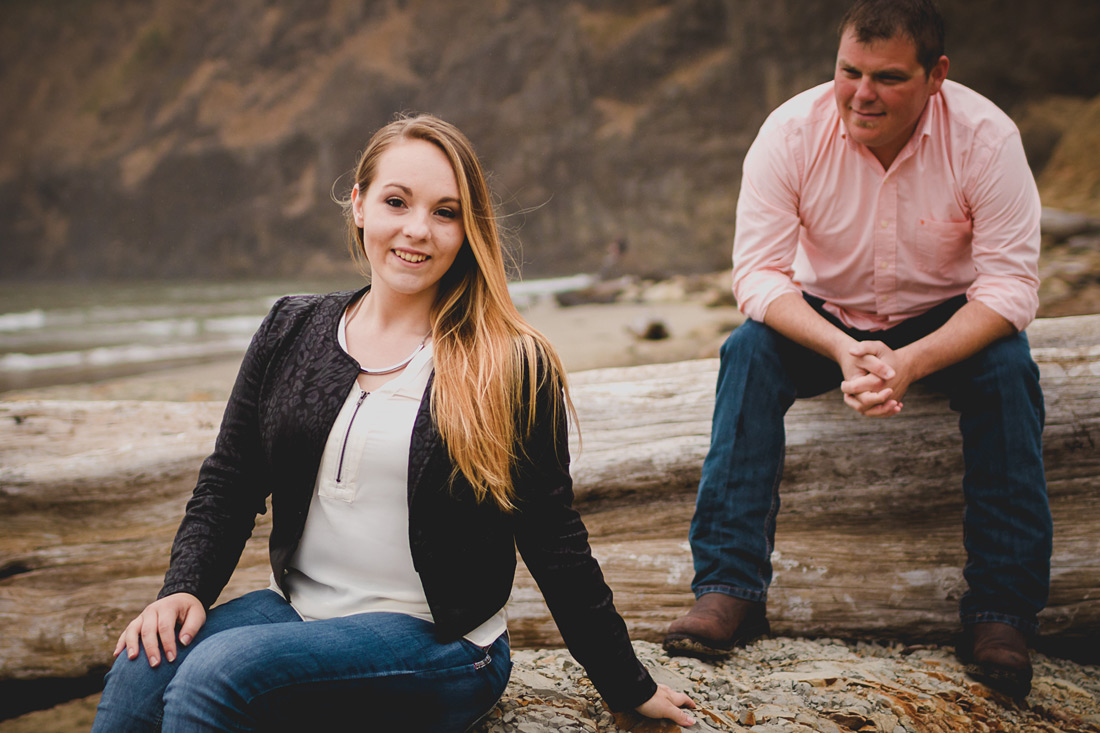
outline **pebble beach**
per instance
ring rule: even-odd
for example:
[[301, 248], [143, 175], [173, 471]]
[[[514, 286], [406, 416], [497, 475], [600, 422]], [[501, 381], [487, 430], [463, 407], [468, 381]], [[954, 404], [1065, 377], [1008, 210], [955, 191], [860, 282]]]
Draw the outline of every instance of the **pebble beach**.
[[[1100, 730], [1100, 667], [1034, 654], [1035, 675], [1032, 692], [1024, 702], [1007, 698], [966, 677], [951, 648], [931, 645], [889, 645], [856, 641], [775, 637], [762, 639], [737, 651], [729, 660], [716, 664], [683, 657], [669, 658], [656, 643], [634, 642], [635, 651], [657, 681], [687, 693], [696, 703], [694, 731], [749, 731], [753, 733], [868, 732], [895, 733], [960, 733], [966, 731], [998, 731], [1008, 733], [1095, 733]], [[644, 719], [635, 714], [609, 712], [582, 669], [564, 649], [513, 650], [513, 671], [504, 697], [471, 731], [481, 733], [670, 733], [681, 729], [671, 723]], [[0, 723], [0, 733], [58, 733], [89, 730], [98, 695]]]
[[[1033, 690], [1026, 701], [1014, 701], [967, 678], [952, 649], [936, 646], [905, 646], [827, 639], [765, 638], [736, 651], [730, 659], [717, 665], [684, 657], [669, 658], [657, 644], [635, 641], [635, 649], [657, 681], [687, 693], [697, 703], [695, 731], [751, 731], [755, 733], [875, 731], [913, 733], [928, 731], [1100, 731], [1100, 669], [1036, 654]], [[675, 725], [644, 720], [633, 714], [612, 715], [603, 705], [580, 667], [562, 650], [519, 650], [512, 655], [516, 666], [505, 697], [475, 730], [481, 733], [540, 733], [544, 731], [598, 732], [677, 730]]]

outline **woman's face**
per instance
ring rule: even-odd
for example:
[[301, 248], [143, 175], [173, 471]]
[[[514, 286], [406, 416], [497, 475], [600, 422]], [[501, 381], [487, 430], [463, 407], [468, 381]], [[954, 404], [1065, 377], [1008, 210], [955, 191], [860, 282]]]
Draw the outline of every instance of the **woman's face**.
[[463, 244], [465, 237], [458, 187], [453, 169], [445, 154], [434, 143], [413, 139], [395, 142], [379, 156], [374, 178], [365, 191], [353, 190], [353, 215], [356, 226], [362, 228], [365, 253], [371, 267], [372, 292], [389, 295], [420, 296], [434, 300], [439, 281], [452, 265]]

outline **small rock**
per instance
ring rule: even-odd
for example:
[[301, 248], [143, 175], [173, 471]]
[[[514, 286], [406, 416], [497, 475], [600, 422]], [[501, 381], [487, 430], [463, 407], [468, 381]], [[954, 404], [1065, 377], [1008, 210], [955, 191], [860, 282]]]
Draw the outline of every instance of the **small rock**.
[[638, 338], [645, 340], [663, 340], [670, 337], [670, 332], [665, 322], [661, 318], [650, 316], [644, 316], [634, 321], [628, 328], [628, 331]]

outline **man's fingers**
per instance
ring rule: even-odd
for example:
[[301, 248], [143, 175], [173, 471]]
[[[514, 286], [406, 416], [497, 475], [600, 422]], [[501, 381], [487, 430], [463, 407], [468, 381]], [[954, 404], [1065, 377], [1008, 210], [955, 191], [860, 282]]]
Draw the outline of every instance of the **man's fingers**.
[[865, 409], [868, 409], [881, 404], [887, 401], [892, 395], [894, 391], [890, 388], [886, 388], [880, 391], [874, 391], [864, 390], [856, 391], [842, 390], [845, 395], [845, 402], [851, 406], [855, 407], [857, 405]]
[[894, 369], [877, 358], [868, 358], [864, 364], [861, 360], [861, 365], [871, 374], [875, 375], [885, 381], [893, 379], [896, 373]]
[[881, 390], [884, 386], [883, 380], [876, 375], [866, 374], [841, 382], [841, 388], [842, 392], [853, 395], [857, 395], [864, 392], [873, 392], [877, 390]]
[[887, 402], [873, 407], [867, 410], [864, 415], [868, 417], [890, 417], [899, 413], [903, 407], [902, 403], [892, 400], [888, 400]]
[[895, 370], [883, 360], [894, 351], [880, 341], [860, 341], [850, 347], [849, 354], [856, 357], [856, 363], [860, 368], [885, 380], [891, 380], [895, 375]]
[[897, 414], [900, 410], [903, 404], [891, 398], [893, 391], [889, 388], [877, 392], [862, 392], [855, 394], [844, 394], [843, 400], [846, 405], [864, 416], [875, 417], [891, 416]]
[[870, 375], [881, 379], [885, 381], [892, 379], [895, 375], [895, 371], [892, 367], [877, 356], [873, 355], [866, 355], [857, 357], [856, 365]]
[[844, 394], [843, 398], [844, 404], [859, 413], [862, 414], [865, 408], [863, 404], [853, 395]]

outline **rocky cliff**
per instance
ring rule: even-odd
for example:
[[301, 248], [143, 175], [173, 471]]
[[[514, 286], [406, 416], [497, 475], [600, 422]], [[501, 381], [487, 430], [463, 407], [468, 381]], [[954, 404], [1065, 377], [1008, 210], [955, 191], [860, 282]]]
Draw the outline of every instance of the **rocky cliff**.
[[[552, 3], [535, 0], [329, 0], [325, 2], [177, 0], [7, 0], [0, 5], [0, 249], [0, 277], [181, 277], [323, 274], [344, 266], [341, 216], [331, 197], [345, 194], [348, 172], [370, 133], [400, 110], [432, 111], [463, 127], [483, 155], [527, 276], [596, 268], [608, 239], [627, 237], [638, 269], [696, 271], [727, 266], [740, 162], [766, 112], [791, 94], [830, 77], [835, 49], [834, 29], [847, 0], [572, 0]], [[1049, 100], [1075, 110], [1100, 92], [1100, 5], [1093, 0], [1014, 4], [1010, 13], [996, 0], [946, 0], [953, 77], [987, 94], [1020, 119], [1037, 170], [1055, 153], [1070, 116], [1050, 112]]]

